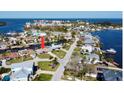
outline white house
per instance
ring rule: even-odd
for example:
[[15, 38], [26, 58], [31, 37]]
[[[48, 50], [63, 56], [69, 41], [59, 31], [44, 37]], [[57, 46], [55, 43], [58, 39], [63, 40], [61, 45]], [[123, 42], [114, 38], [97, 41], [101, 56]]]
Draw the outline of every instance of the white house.
[[7, 47], [7, 45], [5, 43], [1, 42], [0, 43], [0, 50], [8, 48]]
[[72, 39], [72, 35], [71, 32], [69, 32], [65, 34], [64, 38], [67, 40], [71, 40]]
[[62, 44], [57, 44], [59, 45], [52, 44], [51, 49], [54, 50], [62, 48]]
[[89, 63], [91, 64], [95, 64], [99, 62], [100, 60], [99, 55], [98, 55], [94, 53], [92, 55], [92, 53], [88, 55]]
[[80, 48], [82, 49], [81, 52], [84, 53], [92, 53], [90, 52], [94, 51], [94, 47], [90, 45], [84, 45]]
[[12, 73], [10, 76], [11, 79], [9, 80], [14, 81], [27, 81], [29, 77], [29, 75], [33, 73], [33, 62], [27, 62], [23, 63], [16, 63], [11, 65], [11, 69]]
[[13, 37], [8, 37], [9, 41], [9, 42], [11, 45], [16, 44], [17, 40], [17, 38]]

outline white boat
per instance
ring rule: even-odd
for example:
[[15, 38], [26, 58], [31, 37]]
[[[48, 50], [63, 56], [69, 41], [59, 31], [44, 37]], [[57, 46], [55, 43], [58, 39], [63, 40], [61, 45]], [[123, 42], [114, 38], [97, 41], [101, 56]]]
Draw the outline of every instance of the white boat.
[[9, 35], [16, 35], [17, 34], [16, 31], [11, 31], [5, 34]]
[[106, 52], [114, 54], [116, 53], [116, 50], [112, 49], [112, 48], [108, 49], [107, 48]]
[[11, 32], [9, 32], [5, 34], [10, 35], [11, 35]]

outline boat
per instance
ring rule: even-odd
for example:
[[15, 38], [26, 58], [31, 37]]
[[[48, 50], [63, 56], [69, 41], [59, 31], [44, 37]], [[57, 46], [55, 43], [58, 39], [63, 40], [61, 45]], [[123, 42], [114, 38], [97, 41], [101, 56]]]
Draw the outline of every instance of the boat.
[[16, 31], [11, 31], [5, 34], [11, 36], [18, 34], [17, 33]]
[[105, 51], [112, 54], [116, 54], [116, 50], [115, 50], [111, 48], [109, 49], [108, 49]]
[[9, 32], [5, 34], [10, 35], [11, 35], [11, 32]]

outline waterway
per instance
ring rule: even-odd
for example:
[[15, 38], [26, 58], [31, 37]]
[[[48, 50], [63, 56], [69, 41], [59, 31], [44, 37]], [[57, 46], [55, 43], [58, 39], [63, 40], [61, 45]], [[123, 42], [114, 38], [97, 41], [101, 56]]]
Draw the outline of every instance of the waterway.
[[[119, 65], [119, 67], [122, 67], [122, 30], [103, 30], [105, 31], [100, 31], [94, 32], [91, 34], [96, 35], [100, 37], [100, 41], [103, 43], [102, 48], [104, 50], [111, 48], [114, 48], [117, 52], [114, 57], [114, 59]], [[4, 34], [10, 32], [23, 32], [24, 30], [24, 26], [26, 22], [32, 22], [34, 20], [36, 20], [36, 19], [0, 19], [0, 22], [5, 22], [8, 24], [5, 26], [0, 26], [0, 34]], [[120, 24], [122, 24], [122, 19], [46, 19], [49, 20], [65, 20], [74, 21], [81, 20], [86, 21], [91, 23], [104, 22], [110, 22]], [[37, 21], [38, 20], [39, 20], [38, 18]]]
[[104, 50], [112, 48], [116, 50], [117, 52], [114, 56], [115, 63], [116, 62], [120, 65], [118, 66], [122, 68], [122, 30], [102, 30], [104, 31], [99, 31], [93, 32], [91, 33], [95, 36], [98, 36], [99, 37], [102, 44], [101, 50], [102, 49]]

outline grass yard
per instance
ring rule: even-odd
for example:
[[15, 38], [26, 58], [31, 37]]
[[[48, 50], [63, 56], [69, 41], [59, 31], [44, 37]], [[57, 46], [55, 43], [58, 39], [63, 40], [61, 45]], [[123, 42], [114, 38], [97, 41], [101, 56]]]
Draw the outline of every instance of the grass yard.
[[71, 45], [64, 45], [63, 48], [67, 50], [69, 50], [69, 49]]
[[64, 57], [66, 54], [67, 53], [61, 50], [53, 50], [52, 53], [53, 53], [59, 57], [60, 59], [64, 58]]
[[52, 75], [48, 74], [41, 74], [35, 78], [34, 81], [50, 81], [52, 79]]
[[39, 61], [38, 66], [41, 70], [54, 71], [58, 68], [59, 64], [58, 62], [57, 66], [56, 64], [54, 68], [52, 65], [54, 64], [54, 61], [49, 62], [45, 61], [47, 62], [40, 62]]
[[26, 61], [34, 59], [31, 57], [26, 57], [22, 59], [24, 60], [22, 61]]
[[86, 54], [81, 54], [80, 52], [81, 48], [77, 47], [74, 49], [73, 55], [76, 51], [77, 55], [78, 53], [81, 58], [86, 58]]
[[77, 47], [74, 49], [74, 51], [79, 52], [80, 52], [81, 48]]
[[51, 55], [45, 53], [37, 55], [40, 59], [41, 58], [48, 59], [46, 58], [51, 59], [53, 58]]
[[25, 61], [32, 60], [32, 57], [22, 57], [18, 58], [14, 58], [9, 60], [7, 60], [7, 64], [16, 63], [22, 62]]

